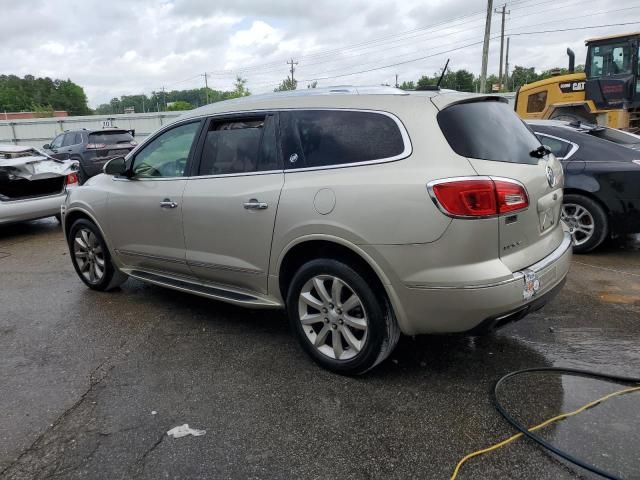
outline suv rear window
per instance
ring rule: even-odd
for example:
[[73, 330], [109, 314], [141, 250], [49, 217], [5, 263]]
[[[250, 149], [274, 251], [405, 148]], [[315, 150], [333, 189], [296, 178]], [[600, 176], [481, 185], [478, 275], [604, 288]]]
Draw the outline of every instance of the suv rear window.
[[520, 120], [507, 103], [499, 101], [477, 101], [457, 104], [447, 107], [437, 114], [437, 119], [441, 129], [452, 149], [459, 155], [470, 158], [514, 163], [531, 164], [537, 164], [539, 159], [530, 155], [531, 151], [540, 147], [541, 143], [527, 126]]
[[394, 119], [382, 113], [333, 110], [306, 110], [282, 112], [280, 117], [283, 137], [283, 154], [286, 168], [304, 168], [330, 166], [386, 159], [397, 157], [405, 152], [405, 146], [399, 126]]
[[110, 145], [128, 143], [134, 141], [133, 136], [127, 131], [105, 131], [103, 132], [96, 132], [89, 135], [89, 143], [94, 144], [106, 144]]

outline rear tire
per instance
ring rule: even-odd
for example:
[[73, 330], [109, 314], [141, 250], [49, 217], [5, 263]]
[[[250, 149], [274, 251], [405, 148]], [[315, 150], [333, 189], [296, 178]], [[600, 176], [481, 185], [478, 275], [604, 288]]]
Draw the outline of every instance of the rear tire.
[[75, 270], [82, 281], [91, 289], [101, 291], [107, 291], [115, 289], [127, 280], [128, 276], [117, 269], [113, 263], [105, 241], [96, 225], [87, 219], [78, 219], [73, 224], [69, 232], [68, 243], [71, 259]]
[[337, 373], [347, 375], [363, 374], [387, 358], [398, 342], [400, 331], [384, 291], [374, 291], [364, 276], [347, 264], [331, 259], [316, 259], [304, 264], [295, 274], [288, 289], [286, 303], [290, 324], [302, 347], [320, 366]]
[[577, 194], [565, 194], [564, 197], [562, 211], [562, 218], [569, 227], [574, 242], [573, 251], [576, 253], [587, 253], [593, 250], [599, 246], [607, 239], [609, 232], [609, 226], [608, 217], [601, 205], [592, 199], [583, 195]]

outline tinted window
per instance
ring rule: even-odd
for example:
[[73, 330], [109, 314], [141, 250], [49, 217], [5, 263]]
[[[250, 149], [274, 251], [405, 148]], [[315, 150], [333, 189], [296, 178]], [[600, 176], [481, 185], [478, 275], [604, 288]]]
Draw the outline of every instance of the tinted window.
[[477, 101], [452, 105], [439, 112], [437, 117], [440, 127], [452, 149], [458, 154], [464, 157], [515, 163], [537, 164], [539, 159], [531, 156], [530, 152], [540, 147], [540, 142], [524, 123], [517, 116], [505, 102], [493, 101]]
[[74, 140], [75, 134], [73, 133], [68, 133], [64, 135], [62, 146], [69, 146], [74, 144]]
[[333, 111], [295, 111], [281, 113], [283, 137], [283, 150], [285, 166], [289, 168], [298, 168], [328, 166], [377, 160], [398, 156], [404, 152], [404, 143], [398, 126], [392, 118], [382, 114], [367, 112]]
[[265, 118], [240, 119], [231, 121], [212, 122], [206, 136], [202, 154], [199, 175], [212, 175], [227, 174], [274, 170], [278, 168], [278, 164], [276, 152], [275, 123], [272, 115]]
[[200, 126], [200, 122], [195, 122], [176, 127], [163, 133], [148, 144], [135, 156], [133, 168], [134, 175], [140, 177], [172, 177], [183, 176], [192, 144]]
[[537, 134], [538, 138], [544, 145], [548, 146], [554, 155], [559, 158], [564, 158], [570, 151], [572, 147], [571, 143], [544, 135]]
[[527, 113], [534, 113], [541, 112], [545, 109], [547, 97], [547, 91], [540, 92], [529, 95], [527, 102]]
[[107, 144], [109, 145], [131, 143], [134, 139], [133, 136], [127, 131], [105, 131], [103, 132], [94, 132], [89, 134], [89, 143], [94, 144]]

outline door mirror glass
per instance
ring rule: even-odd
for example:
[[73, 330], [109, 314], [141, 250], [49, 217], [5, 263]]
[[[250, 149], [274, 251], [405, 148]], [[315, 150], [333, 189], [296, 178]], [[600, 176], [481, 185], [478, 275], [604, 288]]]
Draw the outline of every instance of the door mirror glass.
[[41, 147], [44, 149], [50, 149], [50, 144], [45, 144]]
[[103, 172], [108, 175], [124, 175], [127, 170], [127, 166], [126, 161], [124, 157], [117, 157], [112, 159], [105, 164], [103, 168]]

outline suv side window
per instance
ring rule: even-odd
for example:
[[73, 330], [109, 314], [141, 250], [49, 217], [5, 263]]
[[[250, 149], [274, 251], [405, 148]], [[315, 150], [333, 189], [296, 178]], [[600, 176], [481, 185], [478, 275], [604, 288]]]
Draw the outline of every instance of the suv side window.
[[51, 142], [50, 147], [52, 149], [60, 148], [62, 146], [63, 140], [65, 136], [66, 135], [63, 134], [59, 135]]
[[572, 149], [572, 145], [570, 142], [551, 137], [540, 133], [536, 133], [537, 136], [542, 143], [547, 146], [558, 159], [562, 159], [566, 157]]
[[289, 111], [280, 113], [281, 123], [283, 156], [286, 168], [292, 169], [299, 168], [322, 167], [396, 158], [406, 152], [405, 143], [399, 127], [393, 118], [381, 113], [338, 110], [309, 110], [305, 111]]
[[178, 126], [164, 132], [150, 142], [135, 156], [132, 167], [133, 175], [137, 177], [149, 177], [153, 178], [164, 177], [180, 177], [184, 175], [187, 162], [195, 137], [200, 128], [200, 122], [196, 121]]
[[206, 135], [204, 142], [198, 176], [212, 175], [233, 174], [275, 170], [279, 169], [279, 165], [276, 146], [275, 125], [275, 119], [271, 114], [264, 117], [254, 117], [239, 119], [212, 120]]

